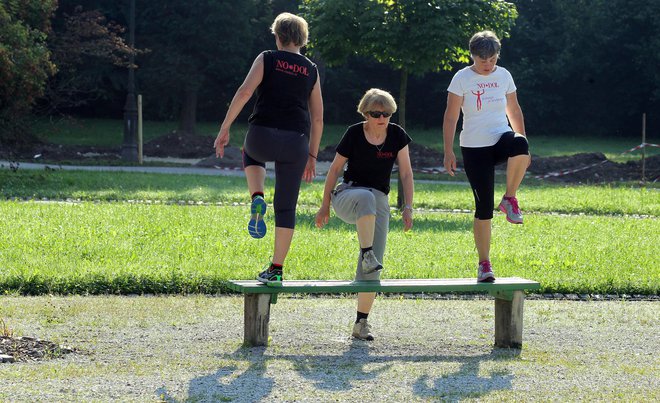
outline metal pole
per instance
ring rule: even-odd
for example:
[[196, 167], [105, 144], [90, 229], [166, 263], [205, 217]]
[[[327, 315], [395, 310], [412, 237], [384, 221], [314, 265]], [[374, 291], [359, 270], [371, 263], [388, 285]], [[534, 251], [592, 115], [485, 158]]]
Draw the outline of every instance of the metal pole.
[[[138, 156], [136, 140], [137, 118], [137, 109], [135, 95], [134, 55], [132, 52], [129, 57], [128, 83], [126, 103], [124, 109], [124, 140], [122, 146], [121, 155], [123, 160], [133, 162], [138, 161]], [[134, 39], [135, 23], [135, 0], [130, 0], [129, 27], [129, 46], [133, 49], [135, 41]]]
[[642, 154], [642, 182], [645, 182], [645, 155], [646, 133], [646, 113], [643, 113], [642, 124], [642, 150], [641, 148]]
[[138, 163], [143, 165], [143, 130], [142, 107], [142, 95], [138, 94], [137, 96], [138, 116], [137, 136], [138, 138]]

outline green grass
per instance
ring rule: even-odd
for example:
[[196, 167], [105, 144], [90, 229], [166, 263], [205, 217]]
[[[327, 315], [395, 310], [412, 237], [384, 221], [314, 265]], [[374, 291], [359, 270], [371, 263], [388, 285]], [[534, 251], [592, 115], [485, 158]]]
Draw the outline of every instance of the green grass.
[[[247, 192], [244, 178], [238, 177], [192, 175], [172, 175], [141, 173], [125, 173], [66, 171], [36, 171], [20, 169], [16, 172], [0, 170], [0, 196], [4, 198], [12, 197], [38, 199], [42, 198], [64, 200], [69, 199], [89, 201], [120, 201], [135, 200], [161, 202], [189, 201], [211, 203], [240, 203], [246, 201]], [[660, 216], [660, 193], [657, 189], [604, 185], [567, 186], [550, 184], [524, 185], [519, 192], [522, 208], [529, 212], [550, 212], [580, 214], [620, 214]], [[473, 198], [467, 186], [460, 184], [416, 183], [415, 206], [426, 209], [473, 210]], [[311, 184], [303, 183], [299, 203], [318, 207], [322, 198], [323, 182], [317, 181]], [[392, 185], [391, 204], [396, 202], [396, 185]], [[272, 203], [272, 191], [267, 191], [266, 199]], [[496, 190], [496, 195], [503, 193], [504, 189], [500, 184]], [[273, 187], [273, 180], [266, 181], [268, 187]]]
[[[123, 121], [106, 119], [70, 119], [57, 121], [41, 120], [34, 123], [34, 132], [45, 140], [56, 144], [119, 147], [123, 140]], [[570, 155], [578, 153], [601, 152], [611, 159], [622, 161], [640, 158], [640, 151], [621, 157], [621, 153], [641, 143], [641, 138], [603, 138], [597, 135], [569, 136], [554, 135], [550, 136], [538, 136], [530, 132], [529, 137], [532, 154], [540, 156], [551, 156]], [[422, 129], [411, 127], [408, 131], [415, 142], [438, 150], [442, 150], [442, 128]], [[144, 129], [144, 143], [177, 129], [177, 122], [145, 121], [143, 125]], [[337, 144], [348, 125], [326, 124], [324, 130], [321, 147]], [[242, 146], [247, 126], [246, 122], [237, 122], [232, 127], [230, 144], [234, 146]], [[199, 122], [197, 126], [198, 135], [215, 137], [221, 122]], [[647, 155], [656, 155], [660, 153], [659, 148], [647, 148]], [[455, 142], [455, 151], [459, 152], [457, 135]], [[659, 140], [647, 139], [647, 142], [660, 142]]]
[[[245, 232], [246, 208], [230, 206], [192, 206], [113, 203], [53, 203], [0, 201], [0, 245], [0, 290], [25, 294], [63, 293], [212, 293], [225, 291], [225, 280], [253, 278], [272, 254], [272, 231], [262, 240], [252, 240]], [[494, 220], [494, 238], [491, 256], [499, 276], [518, 276], [541, 281], [543, 292], [658, 294], [660, 290], [660, 266], [656, 249], [660, 238], [657, 219], [638, 219], [604, 216], [564, 216], [527, 214], [525, 226], [512, 226], [499, 217]], [[413, 232], [403, 233], [398, 214], [393, 218], [385, 260], [386, 278], [423, 278], [474, 277], [475, 258], [471, 231], [471, 214], [417, 213]], [[285, 268], [288, 279], [352, 279], [357, 253], [355, 228], [335, 218], [321, 231], [312, 226], [316, 208], [304, 208], [299, 211], [296, 236]], [[267, 221], [271, 230], [273, 225], [271, 214]]]

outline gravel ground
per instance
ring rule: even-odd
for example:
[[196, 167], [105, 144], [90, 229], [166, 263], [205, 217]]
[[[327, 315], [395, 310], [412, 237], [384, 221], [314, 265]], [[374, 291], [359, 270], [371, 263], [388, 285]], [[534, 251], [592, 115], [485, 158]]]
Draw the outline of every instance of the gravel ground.
[[271, 310], [271, 345], [267, 348], [241, 348], [243, 299], [235, 296], [101, 297], [18, 297], [0, 296], [0, 316], [17, 336], [35, 336], [73, 348], [77, 352], [49, 360], [0, 364], [0, 401], [187, 401], [202, 402], [233, 401], [428, 401], [433, 400], [542, 401], [660, 401], [660, 322], [657, 301], [602, 301], [526, 300], [523, 350], [493, 349], [493, 300], [441, 300], [386, 298], [377, 301], [370, 318], [377, 339], [373, 343], [349, 339], [356, 304], [352, 298], [289, 298], [281, 296]]

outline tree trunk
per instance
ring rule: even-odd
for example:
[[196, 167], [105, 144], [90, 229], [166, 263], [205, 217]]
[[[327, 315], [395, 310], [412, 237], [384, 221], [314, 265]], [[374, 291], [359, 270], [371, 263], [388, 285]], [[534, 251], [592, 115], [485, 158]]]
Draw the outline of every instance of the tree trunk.
[[179, 126], [179, 132], [186, 135], [194, 135], [196, 132], [196, 111], [198, 96], [198, 89], [195, 87], [185, 87]]
[[402, 128], [406, 129], [406, 98], [407, 88], [408, 74], [407, 70], [403, 69], [401, 71], [400, 85], [399, 102], [399, 124]]
[[[403, 69], [401, 71], [399, 102], [398, 108], [399, 114], [399, 125], [405, 129], [406, 123], [406, 98], [407, 88], [408, 74], [407, 70]], [[397, 208], [401, 209], [404, 205], [405, 201], [404, 196], [403, 186], [400, 175], [400, 171], [399, 169], [398, 180], [398, 187], [397, 204]]]

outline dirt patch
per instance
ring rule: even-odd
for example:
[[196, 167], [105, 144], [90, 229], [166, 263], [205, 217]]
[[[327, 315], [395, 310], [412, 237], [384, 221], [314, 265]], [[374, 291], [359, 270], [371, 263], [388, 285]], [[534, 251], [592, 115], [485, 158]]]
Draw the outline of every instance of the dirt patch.
[[213, 148], [214, 138], [206, 136], [192, 135], [183, 134], [176, 131], [169, 133], [154, 139], [144, 144], [143, 151], [144, 155], [156, 157], [196, 158], [204, 158], [213, 154], [214, 150]]
[[[569, 156], [545, 157], [534, 156], [528, 172], [549, 182], [576, 183], [605, 183], [625, 181], [639, 181], [641, 177], [641, 163], [640, 159], [623, 163], [610, 162], [603, 153], [584, 153]], [[240, 154], [231, 159], [229, 155], [219, 160], [213, 157], [213, 138], [205, 136], [190, 136], [173, 131], [150, 141], [144, 145], [144, 155], [154, 157], [191, 158], [209, 159], [208, 165], [240, 169], [242, 164]], [[83, 164], [97, 164], [101, 161], [121, 161], [121, 148], [111, 148], [55, 145], [51, 144], [36, 144], [32, 148], [12, 152], [0, 151], [0, 158], [10, 160], [19, 160], [37, 162], [77, 161]], [[442, 167], [443, 155], [436, 150], [416, 143], [410, 143], [411, 159], [414, 169]], [[646, 169], [645, 176], [647, 181], [657, 181], [660, 177], [660, 156], [657, 155], [646, 159]], [[319, 151], [318, 161], [332, 161], [335, 154], [335, 146], [328, 146]], [[459, 154], [457, 163], [459, 168], [463, 168]]]
[[73, 349], [62, 347], [50, 341], [42, 340], [30, 337], [18, 337], [0, 336], [0, 363], [4, 363], [47, 360], [61, 357], [66, 354], [74, 352]]
[[[618, 163], [608, 160], [603, 153], [583, 153], [570, 156], [547, 157], [543, 158], [533, 156], [529, 172], [547, 181], [554, 182], [579, 183], [602, 183], [630, 181], [640, 181], [642, 176], [642, 163], [640, 159], [623, 163]], [[660, 154], [645, 159], [645, 179], [650, 182], [657, 181], [660, 177]]]

